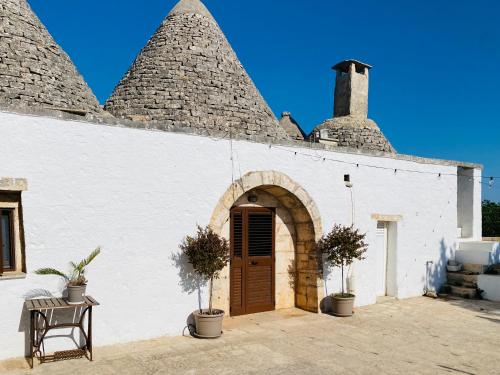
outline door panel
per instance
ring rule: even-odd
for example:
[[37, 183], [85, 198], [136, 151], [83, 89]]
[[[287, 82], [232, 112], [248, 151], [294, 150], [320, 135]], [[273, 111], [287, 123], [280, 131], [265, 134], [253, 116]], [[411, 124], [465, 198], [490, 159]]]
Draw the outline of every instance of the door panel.
[[240, 315], [245, 313], [245, 284], [244, 280], [245, 276], [245, 267], [243, 259], [244, 237], [243, 214], [242, 210], [233, 210], [231, 213], [231, 232], [230, 236], [231, 252], [230, 277], [230, 309], [232, 315]]
[[387, 258], [387, 228], [385, 222], [378, 222], [377, 224], [376, 241], [375, 245], [376, 249], [376, 268], [377, 278], [376, 280], [377, 296], [386, 296], [386, 278], [387, 270], [386, 272]]
[[231, 315], [238, 315], [273, 310], [275, 305], [274, 297], [275, 291], [274, 248], [275, 236], [274, 211], [263, 208], [238, 208], [232, 210], [231, 217], [231, 297]]
[[247, 286], [247, 300], [246, 313], [252, 313], [266, 311], [274, 310], [274, 295], [272, 286], [273, 280], [273, 269], [271, 265], [258, 265], [249, 267], [248, 271]]

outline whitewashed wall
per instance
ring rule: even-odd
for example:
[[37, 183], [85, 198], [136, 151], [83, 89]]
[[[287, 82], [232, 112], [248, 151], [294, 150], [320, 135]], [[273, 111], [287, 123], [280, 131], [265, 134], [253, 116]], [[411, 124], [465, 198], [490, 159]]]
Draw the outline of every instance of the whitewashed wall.
[[[30, 187], [23, 197], [28, 276], [20, 280], [0, 280], [0, 359], [24, 355], [24, 322], [21, 318], [24, 297], [38, 289], [46, 289], [58, 295], [63, 285], [55, 278], [34, 275], [32, 271], [42, 266], [66, 267], [68, 261], [81, 259], [99, 244], [104, 252], [90, 268], [88, 292], [102, 303], [94, 311], [94, 345], [98, 346], [165, 335], [180, 335], [190, 312], [198, 307], [197, 293], [187, 294], [180, 285], [179, 272], [171, 258], [183, 236], [194, 231], [196, 224], [207, 224], [219, 199], [231, 183], [230, 141], [189, 135], [124, 128], [0, 113], [0, 136], [2, 147], [0, 158], [0, 176], [26, 178]], [[455, 247], [457, 220], [457, 179], [445, 173], [456, 173], [456, 167], [325, 151], [301, 150], [345, 161], [366, 163], [400, 169], [414, 169], [437, 173], [433, 175], [359, 167], [300, 156], [283, 150], [298, 150], [291, 147], [274, 147], [237, 140], [233, 146], [235, 154], [235, 178], [250, 171], [275, 170], [287, 174], [310, 194], [319, 208], [325, 232], [335, 223], [351, 224], [351, 196], [343, 181], [343, 174], [350, 174], [354, 185], [355, 224], [367, 234], [368, 243], [374, 243], [376, 223], [371, 217], [372, 213], [402, 215], [403, 219], [398, 223], [397, 296], [403, 298], [421, 295], [424, 288], [427, 261], [433, 261], [437, 267], [431, 276], [436, 284], [443, 280], [445, 259]], [[356, 265], [357, 306], [375, 303], [375, 261], [370, 250], [365, 260]], [[337, 272], [327, 278], [326, 287], [329, 293], [338, 289]]]

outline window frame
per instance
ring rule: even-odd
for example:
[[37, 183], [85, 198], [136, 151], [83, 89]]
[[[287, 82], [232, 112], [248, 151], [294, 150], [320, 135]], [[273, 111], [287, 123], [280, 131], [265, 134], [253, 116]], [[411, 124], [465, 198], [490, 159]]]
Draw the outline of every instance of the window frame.
[[0, 281], [4, 280], [22, 278], [26, 278], [26, 257], [25, 248], [24, 225], [23, 214], [22, 195], [22, 191], [4, 190], [0, 190], [0, 212], [9, 211], [10, 221], [11, 242], [10, 246], [11, 256], [11, 264], [9, 269], [3, 269], [3, 256], [1, 248], [0, 250]]
[[8, 272], [15, 272], [17, 267], [16, 251], [15, 244], [16, 239], [14, 221], [14, 208], [0, 208], [1, 215], [3, 216], [6, 211], [8, 213], [9, 229], [9, 241], [10, 263], [10, 268], [4, 268], [3, 259], [4, 258], [3, 249], [4, 248], [3, 243], [4, 234], [1, 225], [0, 228], [0, 274]]

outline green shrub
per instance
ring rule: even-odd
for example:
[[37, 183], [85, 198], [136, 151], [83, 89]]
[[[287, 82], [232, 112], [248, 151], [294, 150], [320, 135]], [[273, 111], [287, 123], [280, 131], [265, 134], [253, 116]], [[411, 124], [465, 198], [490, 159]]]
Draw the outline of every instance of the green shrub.
[[482, 214], [483, 236], [486, 237], [500, 237], [500, 203], [496, 203], [485, 199], [482, 203]]
[[367, 245], [364, 241], [366, 234], [362, 234], [351, 226], [335, 225], [331, 231], [320, 239], [317, 244], [317, 250], [326, 255], [326, 262], [331, 267], [340, 267], [342, 274], [342, 296], [349, 296], [345, 293], [344, 282], [344, 267], [348, 266], [353, 263], [354, 260], [361, 260], [365, 258], [363, 256], [367, 249]]
[[209, 227], [203, 228], [198, 225], [197, 233], [194, 237], [186, 236], [179, 247], [192, 265], [195, 272], [201, 276], [204, 280], [209, 282], [209, 314], [212, 315], [213, 311], [212, 306], [213, 284], [214, 279], [218, 279], [221, 272], [228, 263], [230, 258], [230, 248], [227, 240], [218, 235]]
[[85, 276], [86, 267], [100, 254], [101, 250], [98, 246], [87, 258], [82, 260], [78, 263], [70, 262], [71, 268], [71, 273], [67, 274], [53, 268], [42, 268], [35, 271], [36, 274], [41, 275], [49, 275], [62, 277], [66, 281], [67, 285], [72, 286], [82, 286], [87, 284], [87, 280]]

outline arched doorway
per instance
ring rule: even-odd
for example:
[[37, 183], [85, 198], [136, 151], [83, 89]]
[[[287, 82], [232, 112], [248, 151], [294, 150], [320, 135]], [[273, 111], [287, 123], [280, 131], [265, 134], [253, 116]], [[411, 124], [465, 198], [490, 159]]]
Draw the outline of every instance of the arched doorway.
[[[313, 312], [319, 312], [319, 302], [324, 296], [322, 277], [321, 255], [317, 254], [315, 244], [322, 234], [322, 227], [319, 212], [313, 200], [303, 188], [283, 173], [272, 171], [260, 171], [249, 173], [231, 185], [223, 195], [213, 213], [210, 223], [213, 230], [234, 242], [234, 238], [231, 238], [231, 211], [236, 208], [243, 209], [253, 207], [271, 209], [275, 214], [274, 244], [275, 248], [274, 257], [274, 301], [276, 309], [296, 306], [302, 309]], [[214, 283], [214, 303], [220, 308], [230, 312], [231, 292], [231, 268], [227, 267], [221, 274], [221, 278]]]

